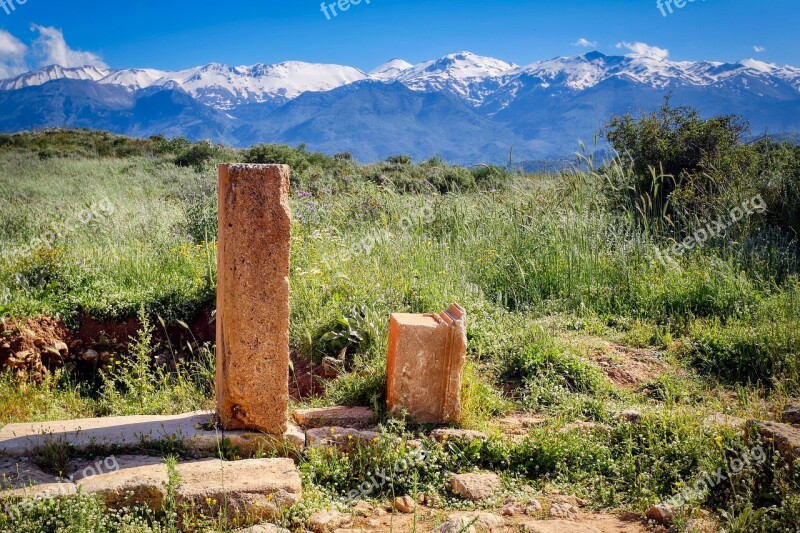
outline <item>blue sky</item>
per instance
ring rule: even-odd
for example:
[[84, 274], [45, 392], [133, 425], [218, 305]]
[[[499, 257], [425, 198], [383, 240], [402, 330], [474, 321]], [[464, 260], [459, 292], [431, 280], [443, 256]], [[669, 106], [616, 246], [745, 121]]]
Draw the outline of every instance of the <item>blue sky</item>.
[[[800, 66], [800, 2], [796, 0], [696, 0], [664, 16], [653, 0], [620, 0], [598, 1], [574, 0], [431, 0], [422, 2], [398, 0], [364, 0], [328, 20], [321, 10], [320, 0], [93, 0], [28, 0], [8, 15], [0, 7], [0, 65], [5, 64], [6, 70], [39, 65], [56, 57], [74, 61], [95, 58], [114, 68], [142, 67], [179, 69], [215, 61], [234, 65], [293, 60], [347, 64], [366, 70], [397, 56], [413, 63], [463, 50], [524, 64], [561, 55], [574, 55], [594, 48], [573, 45], [583, 38], [607, 54], [622, 53], [615, 45], [620, 42], [640, 42], [668, 50], [670, 58], [678, 60], [713, 59], [727, 62], [752, 57], [769, 62]], [[44, 38], [31, 25], [48, 30]], [[63, 31], [64, 44], [56, 30]], [[76, 50], [92, 53], [74, 55]]]

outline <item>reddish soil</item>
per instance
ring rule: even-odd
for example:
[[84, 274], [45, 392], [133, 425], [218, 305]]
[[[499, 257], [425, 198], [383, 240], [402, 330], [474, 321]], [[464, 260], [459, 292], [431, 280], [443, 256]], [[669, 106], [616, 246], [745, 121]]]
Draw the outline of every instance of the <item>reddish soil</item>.
[[[100, 356], [99, 363], [103, 363], [109, 354], [127, 354], [129, 340], [137, 335], [142, 325], [135, 316], [122, 321], [101, 321], [91, 317], [85, 317], [77, 331], [69, 329], [62, 321], [48, 317], [38, 317], [26, 319], [6, 319], [0, 323], [0, 368], [10, 368], [21, 378], [27, 378], [33, 381], [41, 381], [50, 370], [67, 365], [76, 367], [97, 365], [98, 361], [84, 355], [87, 350], [94, 350]], [[179, 324], [168, 325], [165, 332], [159, 323], [155, 325], [154, 342], [163, 345], [169, 344], [179, 349], [191, 345], [215, 341], [215, 324], [213, 311], [207, 309], [189, 325], [189, 330]]]

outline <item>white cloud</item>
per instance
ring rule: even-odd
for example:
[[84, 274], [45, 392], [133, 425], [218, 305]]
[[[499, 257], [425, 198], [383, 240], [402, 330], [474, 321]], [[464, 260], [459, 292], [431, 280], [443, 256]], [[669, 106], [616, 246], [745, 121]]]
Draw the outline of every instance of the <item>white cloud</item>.
[[762, 46], [758, 45], [754, 45], [753, 48], [755, 52], [760, 53], [765, 52], [766, 50], [766, 48]]
[[108, 67], [97, 54], [71, 49], [67, 44], [61, 30], [53, 27], [47, 27], [33, 24], [31, 30], [40, 33], [33, 43], [33, 54], [38, 67], [42, 67], [55, 64], [68, 68], [87, 66]]
[[631, 56], [638, 56], [664, 60], [668, 58], [669, 54], [668, 50], [653, 46], [640, 42], [631, 43], [627, 42], [621, 42], [616, 44], [616, 48], [619, 49], [625, 48], [632, 52]]
[[596, 48], [598, 43], [595, 41], [589, 41], [588, 39], [581, 37], [583, 38], [578, 39], [575, 43], [572, 43], [572, 46], [581, 47]]
[[25, 64], [25, 57], [27, 52], [27, 48], [24, 44], [11, 34], [3, 30], [0, 30], [0, 80], [18, 75], [28, 70]]

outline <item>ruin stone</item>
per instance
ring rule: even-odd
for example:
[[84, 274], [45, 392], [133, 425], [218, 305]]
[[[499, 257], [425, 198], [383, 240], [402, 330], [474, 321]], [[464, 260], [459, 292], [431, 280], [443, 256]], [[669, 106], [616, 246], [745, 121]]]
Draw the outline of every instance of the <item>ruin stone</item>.
[[289, 167], [282, 165], [237, 165], [219, 166], [219, 209], [217, 323], [217, 357], [216, 380], [218, 412], [222, 425], [229, 429], [253, 429], [276, 435], [286, 433], [288, 420], [289, 326], [289, 273], [291, 218], [288, 201], [289, 183]]
[[458, 424], [461, 418], [461, 383], [466, 354], [466, 311], [454, 303], [441, 315], [393, 314], [390, 318], [389, 347], [387, 364], [388, 380], [387, 395], [390, 412], [396, 415], [408, 415], [413, 422], [439, 424], [449, 423]]

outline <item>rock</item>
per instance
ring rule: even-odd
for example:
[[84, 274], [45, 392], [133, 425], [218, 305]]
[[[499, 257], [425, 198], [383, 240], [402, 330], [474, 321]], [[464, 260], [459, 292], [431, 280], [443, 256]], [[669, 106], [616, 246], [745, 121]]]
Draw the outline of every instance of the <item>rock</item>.
[[261, 524], [250, 527], [242, 529], [237, 530], [236, 533], [290, 533], [288, 529], [280, 528], [272, 524]]
[[350, 517], [337, 511], [326, 511], [328, 510], [315, 513], [308, 519], [308, 524], [312, 531], [316, 533], [324, 533], [335, 530], [344, 525], [350, 521]]
[[636, 424], [640, 423], [642, 418], [642, 414], [639, 410], [629, 409], [620, 412], [615, 415], [615, 419], [620, 420], [624, 420], [632, 424]]
[[466, 499], [473, 501], [478, 501], [486, 499], [494, 495], [502, 489], [503, 485], [502, 479], [495, 474], [489, 473], [483, 474], [472, 473], [456, 475], [451, 478], [451, 490], [456, 494]]
[[527, 533], [603, 533], [603, 531], [589, 524], [574, 521], [562, 520], [550, 520], [544, 521], [528, 522], [523, 525], [523, 531]]
[[58, 477], [45, 472], [27, 459], [16, 460], [11, 458], [0, 458], [0, 490], [26, 488], [38, 485], [57, 484], [61, 481]]
[[377, 432], [364, 430], [362, 431], [350, 428], [338, 427], [322, 427], [320, 428], [309, 429], [306, 433], [306, 442], [308, 447], [319, 448], [335, 447], [342, 450], [350, 450], [357, 445], [370, 445], [380, 436]]
[[425, 424], [458, 424], [461, 418], [461, 383], [466, 354], [466, 311], [454, 303], [448, 310], [438, 315], [391, 314], [390, 318], [389, 335], [389, 347], [387, 359], [387, 399], [390, 412], [399, 416], [407, 415], [415, 422]]
[[284, 436], [274, 436], [256, 432], [217, 430], [210, 426], [214, 415], [210, 412], [194, 412], [180, 415], [168, 416], [134, 416], [68, 420], [55, 422], [10, 424], [0, 429], [0, 453], [15, 457], [31, 455], [55, 437], [79, 451], [112, 448], [116, 450], [140, 449], [143, 444], [169, 441], [179, 442], [195, 455], [216, 455], [224, 439], [243, 454], [263, 451], [293, 457], [305, 444], [305, 435], [300, 429], [290, 424]]
[[431, 431], [430, 437], [438, 442], [448, 441], [465, 442], [470, 442], [478, 440], [484, 441], [488, 438], [486, 434], [478, 431], [442, 428]]
[[302, 428], [341, 427], [363, 429], [373, 426], [375, 422], [375, 416], [371, 409], [364, 407], [329, 407], [327, 408], [307, 409], [297, 410], [293, 414], [295, 420]]
[[358, 500], [352, 507], [352, 511], [354, 515], [363, 517], [367, 517], [373, 515], [376, 509], [369, 503], [363, 500]]
[[63, 342], [59, 341], [56, 341], [53, 346], [55, 350], [59, 352], [62, 357], [66, 357], [69, 353], [69, 349], [67, 344]]
[[550, 505], [549, 512], [551, 517], [559, 519], [575, 519], [579, 518], [579, 511], [577, 507], [568, 503], [555, 503]]
[[789, 424], [800, 424], [800, 402], [791, 402], [787, 404], [782, 412], [781, 418], [782, 422]]
[[[177, 464], [176, 469], [181, 481], [174, 490], [178, 509], [185, 507], [212, 515], [224, 510], [230, 516], [245, 517], [253, 522], [275, 517], [290, 507], [300, 502], [302, 495], [301, 480], [292, 459], [255, 459], [231, 462], [209, 459], [200, 461]], [[168, 477], [167, 465], [161, 464], [121, 469], [116, 472], [89, 477], [76, 483], [83, 494], [99, 494], [108, 507], [117, 509], [135, 504], [145, 505], [155, 510], [160, 510], [165, 502]]]
[[524, 513], [529, 516], [534, 516], [540, 514], [543, 510], [542, 504], [537, 500], [530, 500], [526, 505], [524, 509]]
[[5, 490], [1, 493], [2, 499], [6, 502], [12, 502], [31, 499], [42, 499], [64, 497], [75, 496], [78, 492], [78, 488], [76, 484], [64, 480], [63, 482], [34, 485]]
[[506, 503], [501, 509], [499, 513], [501, 516], [508, 517], [512, 517], [518, 514], [519, 510], [515, 504], [511, 503]]
[[505, 523], [502, 517], [489, 513], [462, 513], [450, 515], [447, 519], [449, 520], [436, 529], [441, 533], [473, 533], [487, 531], [491, 532], [503, 530]]
[[253, 429], [274, 435], [282, 435], [287, 431], [289, 392], [289, 275], [291, 216], [288, 199], [290, 168], [284, 165], [256, 165], [224, 164], [219, 166], [219, 213], [217, 311], [216, 315], [217, 335], [216, 379], [217, 409], [221, 423], [227, 429]]
[[748, 426], [754, 427], [761, 436], [763, 438], [774, 443], [776, 449], [788, 464], [792, 465], [795, 461], [800, 460], [800, 429], [784, 424], [774, 422], [758, 421], [749, 421]]
[[93, 364], [99, 361], [99, 354], [96, 350], [88, 349], [84, 351], [81, 357], [82, 360], [87, 363]]
[[393, 508], [401, 513], [410, 514], [414, 513], [416, 509], [416, 503], [412, 497], [408, 496], [402, 496], [394, 499], [393, 504]]
[[644, 515], [649, 519], [657, 522], [663, 525], [668, 525], [671, 521], [674, 515], [673, 509], [665, 506], [652, 506]]

